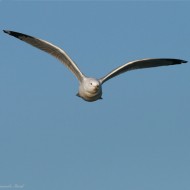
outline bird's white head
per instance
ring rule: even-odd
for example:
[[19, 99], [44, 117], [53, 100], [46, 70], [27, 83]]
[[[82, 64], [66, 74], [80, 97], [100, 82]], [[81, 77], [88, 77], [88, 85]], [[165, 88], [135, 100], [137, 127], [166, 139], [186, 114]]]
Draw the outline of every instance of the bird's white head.
[[95, 80], [97, 79], [90, 78], [86, 81], [85, 86], [86, 84], [86, 90], [92, 93], [95, 93], [99, 91], [100, 85], [99, 81]]
[[93, 78], [85, 78], [81, 83], [79, 87], [79, 89], [78, 96], [82, 98], [87, 101], [96, 101], [97, 99], [101, 99], [102, 91], [101, 84], [97, 79]]

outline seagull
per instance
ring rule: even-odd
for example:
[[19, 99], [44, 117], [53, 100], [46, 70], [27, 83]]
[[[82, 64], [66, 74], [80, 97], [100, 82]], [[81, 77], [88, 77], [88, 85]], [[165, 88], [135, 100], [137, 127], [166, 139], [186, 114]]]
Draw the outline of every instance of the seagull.
[[5, 30], [3, 30], [4, 32], [21, 40], [52, 55], [53, 56], [63, 63], [75, 76], [78, 79], [79, 83], [79, 89], [77, 95], [79, 97], [85, 100], [85, 101], [92, 102], [97, 100], [102, 99], [102, 86], [106, 81], [125, 72], [137, 69], [141, 69], [146, 68], [163, 66], [174, 65], [178, 64], [187, 63], [187, 61], [179, 59], [167, 58], [155, 58], [151, 59], [151, 58], [144, 59], [132, 61], [125, 64], [113, 70], [106, 75], [99, 79], [91, 77], [88, 77], [83, 74], [75, 63], [67, 54], [64, 50], [56, 46], [49, 42], [32, 36], [17, 32], [13, 31]]

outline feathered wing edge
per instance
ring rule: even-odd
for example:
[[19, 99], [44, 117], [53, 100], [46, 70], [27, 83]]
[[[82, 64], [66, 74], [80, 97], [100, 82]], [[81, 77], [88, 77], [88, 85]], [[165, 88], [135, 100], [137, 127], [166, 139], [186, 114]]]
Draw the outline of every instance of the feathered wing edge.
[[60, 48], [44, 40], [40, 39], [24, 34], [12, 31], [7, 30], [3, 30], [4, 32], [21, 40], [37, 48], [50, 54], [59, 60], [67, 66], [73, 74], [77, 77], [79, 81], [83, 81], [82, 80], [84, 76], [83, 74], [78, 67], [66, 53], [65, 51], [64, 51]]
[[154, 59], [145, 59], [133, 61], [127, 63], [115, 69], [109, 73], [105, 76], [99, 79], [100, 83], [102, 83], [102, 84], [108, 80], [114, 77], [123, 73], [131, 70], [147, 68], [163, 66], [174, 65], [178, 64], [187, 63], [187, 61], [179, 59], [166, 58], [162, 58], [158, 59], [156, 58]]

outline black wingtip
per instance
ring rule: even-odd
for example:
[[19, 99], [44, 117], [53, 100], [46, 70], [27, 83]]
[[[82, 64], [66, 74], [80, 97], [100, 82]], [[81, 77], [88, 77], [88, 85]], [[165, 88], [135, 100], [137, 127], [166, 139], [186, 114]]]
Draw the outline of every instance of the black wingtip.
[[189, 61], [183, 60], [181, 60], [181, 63], [187, 63]]
[[21, 36], [25, 36], [25, 35], [17, 32], [6, 30], [4, 30], [2, 31], [8, 34], [17, 38], [19, 38]]
[[10, 34], [10, 31], [8, 30], [3, 30], [4, 33]]
[[4, 32], [19, 39], [22, 40], [23, 37], [27, 38], [30, 37], [28, 38], [32, 38], [34, 37], [21, 33], [7, 30], [3, 30], [3, 32]]
[[173, 63], [171, 65], [181, 64], [185, 63], [189, 62], [188, 61], [180, 59], [171, 59]]

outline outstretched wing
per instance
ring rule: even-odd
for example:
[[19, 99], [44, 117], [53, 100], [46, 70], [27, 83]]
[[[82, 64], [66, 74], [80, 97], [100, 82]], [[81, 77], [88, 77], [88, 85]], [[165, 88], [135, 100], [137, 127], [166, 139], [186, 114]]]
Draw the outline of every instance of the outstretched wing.
[[50, 54], [55, 57], [67, 66], [71, 71], [77, 77], [80, 82], [84, 76], [77, 66], [66, 53], [65, 51], [64, 51], [60, 48], [44, 40], [40, 39], [24, 34], [12, 31], [7, 30], [3, 30], [4, 32], [21, 40], [25, 42]]
[[154, 67], [164, 66], [173, 65], [184, 63], [188, 62], [183, 60], [177, 59], [169, 59], [162, 58], [158, 59], [145, 59], [133, 61], [123, 65], [124, 66], [121, 66], [112, 71], [105, 76], [98, 80], [102, 83], [103, 83], [112, 78], [118, 75], [128, 71], [136, 69], [140, 69]]

